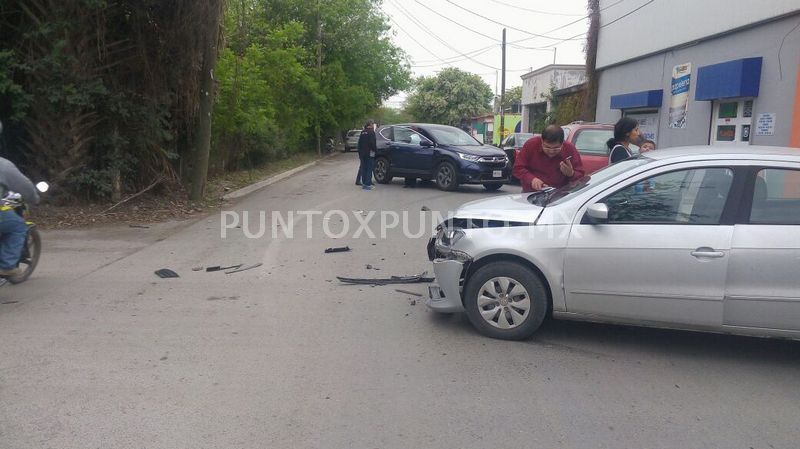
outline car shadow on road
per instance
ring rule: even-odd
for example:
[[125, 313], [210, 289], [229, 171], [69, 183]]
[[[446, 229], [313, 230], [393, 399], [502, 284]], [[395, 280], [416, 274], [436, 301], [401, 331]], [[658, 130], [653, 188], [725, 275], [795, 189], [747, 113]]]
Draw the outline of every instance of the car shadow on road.
[[[800, 341], [771, 338], [762, 338], [701, 332], [665, 329], [548, 319], [531, 339], [520, 343], [535, 345], [541, 345], [573, 351], [596, 354], [616, 354], [620, 352], [644, 352], [654, 356], [677, 357], [720, 360], [725, 359], [783, 365], [787, 367], [800, 368]], [[465, 333], [474, 336], [480, 336], [470, 324], [465, 314], [444, 315], [432, 313], [432, 320], [434, 325], [445, 328], [454, 334]], [[501, 345], [503, 341], [495, 340]]]
[[411, 186], [407, 186], [404, 182], [403, 178], [397, 178], [386, 184], [380, 184], [386, 188], [429, 190], [433, 190], [445, 193], [461, 193], [484, 194], [491, 195], [520, 193], [522, 189], [517, 185], [504, 184], [499, 190], [493, 191], [489, 191], [479, 184], [462, 184], [454, 191], [450, 192], [440, 190], [434, 181], [417, 181], [415, 185]]

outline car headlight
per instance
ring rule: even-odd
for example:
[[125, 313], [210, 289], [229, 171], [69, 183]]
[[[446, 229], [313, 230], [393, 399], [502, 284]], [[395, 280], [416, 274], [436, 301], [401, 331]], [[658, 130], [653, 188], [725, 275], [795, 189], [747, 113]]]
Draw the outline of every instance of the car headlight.
[[460, 158], [471, 162], [477, 162], [482, 158], [479, 156], [466, 154], [462, 153], [458, 153]]
[[437, 256], [450, 260], [455, 260], [461, 262], [467, 262], [472, 260], [471, 256], [465, 252], [453, 249], [452, 246], [467, 234], [462, 229], [454, 228], [456, 229], [440, 228], [438, 230], [435, 245]]

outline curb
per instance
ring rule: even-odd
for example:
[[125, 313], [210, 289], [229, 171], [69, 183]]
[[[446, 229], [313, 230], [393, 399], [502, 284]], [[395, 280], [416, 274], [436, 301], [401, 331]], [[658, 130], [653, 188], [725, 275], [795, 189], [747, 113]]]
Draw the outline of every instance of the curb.
[[295, 174], [313, 166], [326, 159], [336, 156], [339, 152], [334, 152], [314, 161], [275, 175], [274, 175], [263, 180], [229, 193], [222, 196], [223, 200], [237, 199], [248, 195]]

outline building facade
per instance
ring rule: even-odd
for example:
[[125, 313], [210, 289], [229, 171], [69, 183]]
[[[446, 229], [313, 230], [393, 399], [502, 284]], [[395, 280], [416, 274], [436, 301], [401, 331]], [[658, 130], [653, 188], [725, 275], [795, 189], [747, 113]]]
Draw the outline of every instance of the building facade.
[[547, 115], [551, 108], [550, 98], [552, 90], [561, 90], [584, 83], [586, 80], [585, 65], [578, 65], [552, 64], [522, 75], [523, 84], [522, 91], [522, 107], [521, 132], [541, 132], [535, 127]]
[[[601, 13], [597, 57], [597, 67], [599, 84], [596, 117], [598, 122], [613, 123], [623, 116], [637, 117], [644, 135], [656, 141], [660, 148], [704, 144], [800, 146], [800, 3], [796, 0], [772, 0], [768, 2], [753, 2], [745, 0], [721, 0], [653, 2], [638, 0], [617, 4], [612, 0], [600, 0]], [[640, 10], [625, 16], [640, 5]]]

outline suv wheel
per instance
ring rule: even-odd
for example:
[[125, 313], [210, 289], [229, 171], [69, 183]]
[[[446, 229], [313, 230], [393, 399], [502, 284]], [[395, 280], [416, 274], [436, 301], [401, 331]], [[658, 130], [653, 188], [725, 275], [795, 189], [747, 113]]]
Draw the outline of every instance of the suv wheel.
[[458, 186], [458, 173], [454, 164], [448, 161], [444, 161], [438, 165], [435, 174], [436, 181], [439, 188], [446, 191], [454, 191]]
[[387, 184], [392, 181], [393, 177], [390, 173], [389, 168], [389, 160], [383, 157], [381, 157], [376, 160], [375, 165], [373, 172], [376, 181], [381, 184]]
[[539, 276], [528, 268], [516, 262], [502, 261], [490, 263], [480, 268], [472, 275], [465, 286], [464, 303], [470, 323], [482, 334], [492, 338], [510, 340], [521, 340], [530, 338], [542, 323], [547, 313], [548, 303], [547, 289]]

